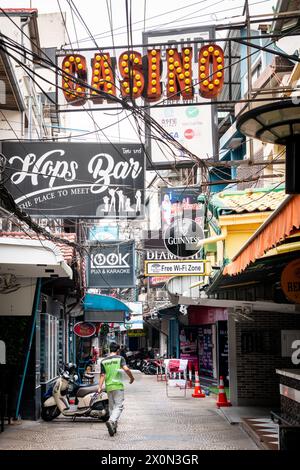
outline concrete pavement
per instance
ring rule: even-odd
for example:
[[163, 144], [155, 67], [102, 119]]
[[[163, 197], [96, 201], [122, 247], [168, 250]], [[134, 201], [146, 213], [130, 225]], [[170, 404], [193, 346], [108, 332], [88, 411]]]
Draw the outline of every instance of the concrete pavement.
[[166, 393], [166, 386], [164, 382], [156, 382], [156, 376], [143, 376], [132, 385], [126, 384], [126, 395], [125, 408], [120, 421], [117, 435], [110, 437], [105, 424], [96, 420], [84, 421], [79, 419], [74, 423], [69, 419], [61, 417], [49, 423], [28, 421], [6, 427], [4, 433], [0, 434], [0, 450], [38, 450], [42, 449], [57, 450], [71, 449], [90, 450], [139, 450], [155, 449], [176, 450], [214, 450], [257, 449], [256, 445], [238, 425], [231, 425], [215, 406], [215, 400], [212, 396], [201, 399], [195, 399], [191, 397], [192, 390], [188, 390], [186, 398], [167, 398]]

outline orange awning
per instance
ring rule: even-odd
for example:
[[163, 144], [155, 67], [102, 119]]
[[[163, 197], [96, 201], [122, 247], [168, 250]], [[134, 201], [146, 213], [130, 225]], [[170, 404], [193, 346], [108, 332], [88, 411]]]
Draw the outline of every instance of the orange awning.
[[224, 268], [223, 275], [235, 275], [241, 272], [252, 262], [260, 258], [269, 250], [274, 247], [280, 242], [292, 234], [293, 230], [300, 228], [300, 195], [288, 196], [254, 234], [235, 257], [234, 257], [232, 262]]

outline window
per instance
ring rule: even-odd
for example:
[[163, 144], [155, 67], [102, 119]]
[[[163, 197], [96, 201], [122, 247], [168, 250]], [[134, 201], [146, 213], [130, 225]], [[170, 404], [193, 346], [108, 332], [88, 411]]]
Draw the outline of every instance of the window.
[[41, 344], [40, 348], [41, 354], [40, 358], [41, 362], [41, 383], [46, 383], [52, 380], [57, 377], [57, 369], [59, 356], [58, 355], [58, 336], [59, 322], [57, 318], [46, 313], [41, 315], [41, 322], [40, 326], [41, 336]]
[[260, 60], [255, 66], [251, 74], [252, 76], [252, 84], [258, 79], [261, 73], [262, 69], [262, 64]]

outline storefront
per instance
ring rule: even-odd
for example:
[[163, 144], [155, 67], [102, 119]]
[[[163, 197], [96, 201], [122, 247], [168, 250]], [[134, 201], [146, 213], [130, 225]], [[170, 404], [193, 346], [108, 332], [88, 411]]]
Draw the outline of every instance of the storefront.
[[180, 324], [180, 358], [189, 360], [200, 372], [201, 376], [215, 382], [222, 375], [227, 383], [228, 379], [228, 342], [227, 321], [228, 317], [226, 309], [211, 308], [196, 306], [189, 306], [187, 310], [188, 312], [188, 326]]
[[[0, 237], [0, 249], [1, 255], [0, 274], [3, 286], [0, 295], [0, 321], [1, 339], [7, 346], [7, 353], [6, 370], [3, 394], [7, 396], [7, 413], [12, 417], [22, 416], [22, 418], [37, 419], [39, 415], [42, 394], [46, 387], [57, 375], [57, 365], [60, 360], [64, 360], [66, 329], [66, 325], [64, 317], [64, 306], [55, 296], [53, 288], [57, 278], [70, 280], [73, 276], [72, 270], [67, 264], [57, 246], [51, 242], [34, 240]], [[48, 296], [49, 288], [53, 292], [52, 296]]]
[[242, 406], [246, 405], [269, 406], [277, 410], [282, 406], [286, 416], [288, 408], [287, 403], [290, 399], [291, 415], [294, 415], [295, 404], [293, 400], [294, 395], [289, 392], [285, 371], [297, 375], [299, 370], [299, 361], [294, 358], [293, 344], [300, 340], [299, 293], [300, 237], [299, 195], [287, 197], [242, 247], [211, 285], [208, 291], [217, 301], [226, 304], [232, 303], [229, 325], [230, 391], [232, 404]]

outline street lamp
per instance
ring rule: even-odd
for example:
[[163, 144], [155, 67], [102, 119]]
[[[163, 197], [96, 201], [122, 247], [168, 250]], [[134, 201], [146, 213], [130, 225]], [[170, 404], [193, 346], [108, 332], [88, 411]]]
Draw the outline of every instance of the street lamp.
[[299, 98], [294, 98], [257, 107], [242, 114], [237, 120], [236, 125], [240, 132], [250, 137], [266, 142], [274, 144], [281, 144], [286, 146], [286, 194], [300, 194], [300, 109]]

